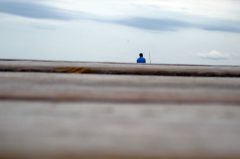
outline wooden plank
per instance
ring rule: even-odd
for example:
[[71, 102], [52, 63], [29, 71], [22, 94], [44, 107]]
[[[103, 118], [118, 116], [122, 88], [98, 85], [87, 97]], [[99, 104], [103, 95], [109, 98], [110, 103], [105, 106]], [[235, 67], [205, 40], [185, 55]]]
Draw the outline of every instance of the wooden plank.
[[229, 103], [239, 105], [240, 103], [240, 80], [237, 78], [211, 78], [177, 77], [155, 76], [148, 77], [146, 76], [101, 75], [80, 75], [37, 73], [2, 73], [0, 75], [0, 99], [10, 99], [14, 100], [18, 99], [25, 100], [41, 100], [64, 101], [95, 101], [102, 102], [106, 101], [113, 102], [138, 102], [140, 103], [145, 102], [149, 103], [153, 102], [158, 103], [158, 102], [179, 103]]
[[19, 61], [0, 61], [0, 71], [19, 72], [39, 72], [72, 73], [77, 73], [100, 74], [127, 74], [150, 75], [158, 75], [181, 76], [196, 76], [229, 77], [240, 77], [240, 66], [214, 66], [180, 65], [153, 65], [143, 64], [145, 65], [139, 64], [125, 64], [103, 63], [97, 63], [75, 62], [39, 61]]
[[122, 158], [126, 159], [130, 158], [151, 159], [156, 158], [189, 159], [204, 159], [212, 158], [227, 159], [240, 158], [240, 107], [229, 105], [225, 106], [221, 105], [192, 105], [182, 104], [181, 106], [172, 104], [168, 105], [164, 104], [137, 104], [127, 103], [123, 104], [111, 103], [48, 102], [0, 101], [0, 158], [22, 159], [43, 158], [47, 159], [64, 158], [84, 158], [89, 159], [96, 158], [117, 159]]
[[[239, 78], [240, 67], [234, 66], [201, 66], [179, 65], [148, 65], [126, 64], [67, 62], [45, 61], [0, 61], [0, 159], [33, 159], [40, 158], [53, 159], [57, 158], [116, 159], [131, 159], [136, 158], [143, 159], [168, 158], [177, 159], [236, 158], [240, 158], [240, 82]], [[211, 77], [198, 77], [200, 76], [213, 76]]]

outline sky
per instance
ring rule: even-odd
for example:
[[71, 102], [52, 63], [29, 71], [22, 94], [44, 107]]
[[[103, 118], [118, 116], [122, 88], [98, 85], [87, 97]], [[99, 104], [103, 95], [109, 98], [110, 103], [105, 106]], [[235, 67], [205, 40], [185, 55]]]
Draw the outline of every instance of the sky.
[[112, 62], [135, 63], [139, 53], [143, 53], [148, 63], [159, 64], [185, 64], [230, 65], [240, 65], [240, 0], [0, 0], [0, 59], [24, 59], [47, 60], [82, 61], [105, 62]]

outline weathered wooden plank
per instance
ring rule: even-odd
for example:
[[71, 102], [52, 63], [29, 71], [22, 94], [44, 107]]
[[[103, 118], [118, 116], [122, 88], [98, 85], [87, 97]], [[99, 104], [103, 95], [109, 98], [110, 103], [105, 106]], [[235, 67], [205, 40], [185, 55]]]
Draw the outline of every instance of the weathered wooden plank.
[[101, 102], [105, 101], [118, 102], [163, 102], [186, 103], [223, 103], [240, 104], [240, 80], [237, 78], [198, 78], [154, 76], [149, 77], [144, 76], [100, 75], [77, 75], [62, 74], [32, 73], [0, 73], [0, 99], [44, 100], [65, 101], [97, 101]]
[[182, 76], [201, 76], [224, 77], [240, 77], [240, 66], [205, 66], [183, 65], [152, 65], [144, 64], [146, 65], [138, 64], [127, 64], [105, 63], [97, 63], [75, 62], [39, 61], [0, 61], [0, 71], [23, 72], [39, 72], [72, 73], [77, 73], [100, 74], [127, 74], [150, 75], [159, 75]]
[[46, 102], [0, 101], [0, 158], [24, 159], [41, 158], [51, 159], [60, 158], [84, 158], [88, 159], [95, 158], [141, 158], [145, 159], [152, 158], [171, 158], [175, 159], [214, 158], [240, 158], [240, 107], [229, 105], [225, 106], [221, 105], [181, 105], [151, 104], [146, 105], [142, 104], [92, 103]]

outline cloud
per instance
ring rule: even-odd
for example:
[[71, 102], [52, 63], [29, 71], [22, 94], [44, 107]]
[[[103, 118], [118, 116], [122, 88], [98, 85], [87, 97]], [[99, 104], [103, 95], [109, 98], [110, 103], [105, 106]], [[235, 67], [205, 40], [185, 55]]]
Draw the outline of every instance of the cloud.
[[226, 53], [221, 52], [216, 50], [212, 50], [212, 51], [205, 53], [199, 53], [197, 56], [204, 59], [217, 60], [223, 60], [230, 59], [231, 57], [231, 55]]
[[191, 25], [191, 24], [186, 22], [173, 19], [160, 19], [154, 18], [136, 17], [131, 17], [133, 18], [128, 18], [114, 21], [112, 22], [117, 23], [123, 25], [124, 25], [141, 29], [153, 30], [170, 31], [175, 31], [180, 28], [184, 28], [192, 26]]
[[[180, 29], [192, 28], [210, 31], [231, 32], [236, 33], [240, 33], [240, 22], [223, 20], [216, 20], [218, 19], [213, 20], [206, 18], [202, 17], [203, 21], [199, 22], [190, 19], [190, 20], [181, 19], [179, 20], [172, 18], [159, 18], [139, 17], [133, 17], [129, 18], [127, 17], [122, 19], [116, 20], [112, 20], [113, 23], [119, 24], [140, 29], [150, 30], [157, 31], [176, 31]], [[102, 22], [108, 22], [110, 21], [106, 21], [102, 20]], [[191, 18], [194, 19], [194, 17]]]
[[20, 16], [31, 18], [41, 19], [45, 19], [64, 20], [69, 20], [74, 18], [74, 17], [71, 13], [66, 10], [60, 9], [42, 4], [34, 2], [28, 2], [10, 1], [0, 1], [0, 12]]
[[200, 28], [208, 31], [214, 31], [229, 32], [236, 33], [240, 33], [240, 28], [239, 27], [231, 26], [223, 26], [225, 25], [221, 26], [217, 26], [205, 25]]
[[[106, 17], [88, 12], [84, 12], [80, 10], [76, 10], [74, 11], [69, 8], [58, 8], [58, 2], [54, 2], [55, 5], [51, 6], [45, 1], [38, 2], [30, 0], [0, 0], [0, 12], [19, 16], [36, 19], [64, 20], [89, 20], [106, 23], [112, 23], [140, 29], [156, 31], [176, 31], [181, 29], [190, 28], [200, 29], [210, 31], [231, 32], [236, 33], [240, 33], [240, 21], [227, 20], [217, 19], [211, 19], [208, 17], [192, 15], [186, 15], [185, 13], [169, 11], [160, 11], [155, 9], [149, 10], [146, 8], [142, 8], [141, 15], [132, 15], [130, 18], [128, 14], [120, 18], [116, 16]], [[156, 14], [147, 14], [150, 12], [154, 13]], [[73, 5], [78, 3], [74, 1]], [[64, 1], [68, 4], [71, 2]]]
[[200, 24], [196, 24], [196, 27], [204, 30], [211, 31], [216, 31], [227, 32], [240, 33], [240, 21], [225, 20], [217, 19], [213, 19], [205, 18], [205, 21], [201, 22]]

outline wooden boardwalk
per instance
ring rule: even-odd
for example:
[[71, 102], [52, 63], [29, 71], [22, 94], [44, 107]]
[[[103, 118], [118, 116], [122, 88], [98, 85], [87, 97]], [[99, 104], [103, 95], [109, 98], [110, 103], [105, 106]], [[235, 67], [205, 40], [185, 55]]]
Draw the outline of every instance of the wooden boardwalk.
[[37, 158], [55, 159], [76, 158], [97, 159], [101, 158], [112, 159], [144, 159], [167, 158], [177, 159], [194, 158], [198, 159], [213, 158], [240, 158], [240, 67], [234, 66], [206, 66], [174, 65], [148, 65], [126, 64], [69, 62], [41, 61], [30, 61], [2, 60], [0, 64], [0, 158], [7, 159], [33, 159]]

